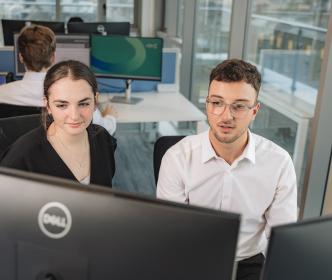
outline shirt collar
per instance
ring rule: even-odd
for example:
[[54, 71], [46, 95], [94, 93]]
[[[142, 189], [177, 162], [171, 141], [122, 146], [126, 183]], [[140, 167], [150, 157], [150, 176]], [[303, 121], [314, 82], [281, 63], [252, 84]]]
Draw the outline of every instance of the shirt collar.
[[255, 164], [255, 149], [256, 151], [254, 138], [253, 136], [249, 129], [248, 130], [248, 142], [242, 154], [239, 158], [239, 160], [243, 158], [247, 158], [249, 160], [254, 164]]
[[37, 72], [31, 71], [27, 71], [24, 73], [23, 80], [44, 80], [45, 76], [46, 76], [46, 72]]
[[[216, 158], [218, 157], [215, 152], [210, 141], [209, 136], [209, 129], [207, 132], [203, 133], [202, 144], [202, 163], [206, 163], [208, 161], [212, 158]], [[252, 134], [248, 128], [248, 142], [243, 152], [238, 159], [239, 160], [246, 158], [252, 162], [254, 165], [255, 161], [255, 142]]]
[[217, 156], [214, 149], [213, 148], [209, 138], [209, 131], [211, 130], [209, 130], [204, 133], [203, 132], [202, 145], [202, 163], [206, 163], [208, 161], [212, 158], [216, 158]]

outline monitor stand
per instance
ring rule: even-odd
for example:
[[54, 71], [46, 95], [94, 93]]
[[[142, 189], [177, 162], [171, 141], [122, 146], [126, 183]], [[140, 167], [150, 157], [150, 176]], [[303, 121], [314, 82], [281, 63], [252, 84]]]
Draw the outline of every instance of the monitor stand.
[[143, 100], [143, 98], [131, 97], [131, 86], [132, 80], [128, 79], [127, 81], [126, 79], [126, 85], [125, 96], [116, 96], [112, 97], [111, 102], [114, 103], [132, 104], [136, 104], [141, 101]]

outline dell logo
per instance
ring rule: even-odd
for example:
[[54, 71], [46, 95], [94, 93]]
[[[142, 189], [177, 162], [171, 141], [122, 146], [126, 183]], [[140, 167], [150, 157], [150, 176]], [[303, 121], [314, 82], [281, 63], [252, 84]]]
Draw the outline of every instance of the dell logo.
[[97, 26], [97, 30], [100, 34], [105, 35], [106, 35], [106, 31], [104, 25], [101, 25], [101, 24]]
[[67, 223], [66, 222], [66, 218], [64, 217], [60, 217], [55, 215], [51, 215], [47, 213], [46, 212], [43, 216], [43, 224], [45, 225], [50, 224], [54, 226], [59, 226], [57, 227], [65, 228]]
[[72, 221], [71, 215], [68, 209], [64, 204], [57, 202], [49, 202], [42, 207], [39, 212], [38, 219], [38, 223], [41, 230], [44, 234], [51, 238], [56, 239], [62, 238], [69, 232], [71, 227]]

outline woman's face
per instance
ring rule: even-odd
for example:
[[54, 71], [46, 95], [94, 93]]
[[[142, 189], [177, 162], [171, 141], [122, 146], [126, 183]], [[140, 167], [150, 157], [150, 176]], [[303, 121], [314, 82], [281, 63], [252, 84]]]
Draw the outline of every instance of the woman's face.
[[85, 131], [91, 122], [95, 108], [95, 100], [93, 92], [87, 81], [81, 79], [79, 80], [73, 80], [69, 77], [65, 77], [55, 82], [49, 89], [49, 95], [47, 107], [48, 113], [52, 115], [54, 121], [53, 125], [58, 129], [61, 129], [63, 133], [70, 135], [77, 135]]

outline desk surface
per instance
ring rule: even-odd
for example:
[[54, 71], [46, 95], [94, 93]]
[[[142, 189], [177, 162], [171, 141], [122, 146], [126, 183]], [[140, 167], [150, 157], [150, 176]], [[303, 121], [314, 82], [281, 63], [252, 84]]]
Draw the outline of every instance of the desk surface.
[[198, 108], [189, 101], [180, 93], [168, 92], [159, 93], [155, 92], [147, 92], [143, 93], [133, 93], [131, 97], [139, 97], [144, 99], [140, 102], [133, 105], [129, 104], [111, 103], [111, 97], [120, 94], [115, 94], [100, 94], [100, 102], [105, 103], [109, 101], [111, 105], [115, 108], [118, 114], [117, 122], [122, 123], [136, 123], [149, 122], [172, 121], [206, 121], [206, 116]]

